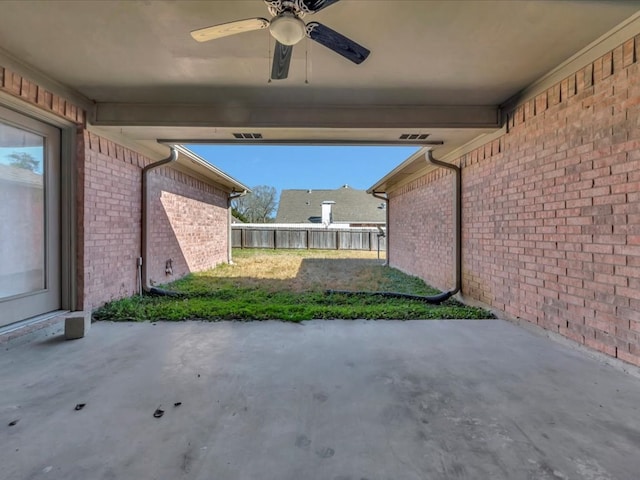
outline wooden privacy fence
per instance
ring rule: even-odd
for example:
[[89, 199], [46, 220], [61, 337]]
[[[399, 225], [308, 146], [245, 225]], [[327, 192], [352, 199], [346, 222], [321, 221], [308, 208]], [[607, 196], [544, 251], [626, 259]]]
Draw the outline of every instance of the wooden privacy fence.
[[331, 249], [354, 250], [386, 251], [386, 238], [380, 234], [380, 229], [373, 227], [332, 227], [326, 228], [320, 225], [247, 224], [246, 224], [232, 224], [232, 247], [237, 248], [301, 249]]

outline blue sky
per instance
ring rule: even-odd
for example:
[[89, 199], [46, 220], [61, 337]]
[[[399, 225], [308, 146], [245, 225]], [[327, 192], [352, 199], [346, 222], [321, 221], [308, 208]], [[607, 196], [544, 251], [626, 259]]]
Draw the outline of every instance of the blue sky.
[[419, 147], [348, 146], [344, 147], [324, 146], [276, 146], [252, 145], [242, 146], [220, 145], [187, 145], [187, 147], [226, 173], [248, 186], [267, 185], [275, 187], [279, 193], [284, 189], [336, 189], [347, 183], [352, 188], [364, 190], [368, 188], [415, 152]]
[[42, 174], [42, 167], [43, 147], [0, 147], [0, 164], [9, 165], [13, 160], [8, 156], [13, 153], [25, 153], [31, 156], [39, 162], [38, 168], [36, 169], [36, 173]]

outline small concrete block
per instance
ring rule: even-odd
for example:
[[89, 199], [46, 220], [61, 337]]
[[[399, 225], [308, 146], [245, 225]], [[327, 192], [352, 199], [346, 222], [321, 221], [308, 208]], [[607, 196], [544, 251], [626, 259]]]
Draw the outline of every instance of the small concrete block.
[[91, 313], [80, 311], [78, 312], [73, 312], [65, 316], [65, 339], [69, 340], [82, 338], [88, 334], [91, 326]]

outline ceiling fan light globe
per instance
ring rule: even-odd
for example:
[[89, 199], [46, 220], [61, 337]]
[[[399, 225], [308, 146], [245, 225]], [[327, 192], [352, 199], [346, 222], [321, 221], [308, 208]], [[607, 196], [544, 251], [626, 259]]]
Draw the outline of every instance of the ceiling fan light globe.
[[269, 27], [271, 35], [279, 42], [284, 45], [294, 45], [301, 41], [306, 35], [306, 24], [300, 19], [291, 14], [286, 14], [286, 13], [277, 17], [272, 20]]

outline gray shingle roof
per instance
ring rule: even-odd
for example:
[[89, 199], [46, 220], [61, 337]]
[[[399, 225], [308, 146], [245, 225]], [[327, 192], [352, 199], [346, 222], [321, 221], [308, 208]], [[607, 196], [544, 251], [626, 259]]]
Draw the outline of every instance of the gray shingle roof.
[[371, 223], [384, 224], [386, 219], [385, 208], [380, 208], [383, 201], [368, 194], [363, 190], [357, 190], [346, 186], [333, 190], [283, 190], [281, 194], [275, 223], [320, 223], [322, 212], [321, 204], [325, 201], [331, 201], [335, 202], [332, 209], [334, 223]]

